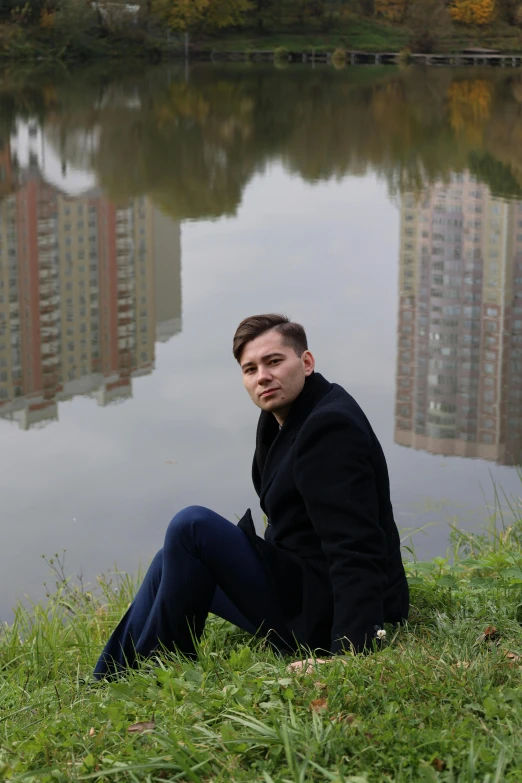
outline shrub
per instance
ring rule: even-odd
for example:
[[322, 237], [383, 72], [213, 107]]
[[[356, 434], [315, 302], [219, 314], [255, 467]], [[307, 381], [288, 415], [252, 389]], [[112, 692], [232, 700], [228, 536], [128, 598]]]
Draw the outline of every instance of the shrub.
[[277, 47], [274, 51], [274, 60], [279, 62], [288, 61], [289, 55], [288, 50], [284, 47]]
[[397, 63], [402, 66], [408, 65], [411, 61], [412, 53], [409, 47], [404, 47], [399, 53], [397, 59]]
[[31, 23], [38, 19], [44, 4], [45, 0], [0, 0], [0, 18], [8, 18], [20, 24]]
[[59, 45], [70, 48], [80, 57], [94, 50], [100, 27], [95, 11], [88, 5], [82, 2], [78, 3], [74, 0], [61, 0], [53, 19], [53, 30]]

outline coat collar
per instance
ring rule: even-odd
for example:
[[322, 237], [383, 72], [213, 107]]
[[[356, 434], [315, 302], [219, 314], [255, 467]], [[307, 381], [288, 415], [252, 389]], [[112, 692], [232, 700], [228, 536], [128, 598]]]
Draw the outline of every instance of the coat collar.
[[301, 426], [320, 400], [331, 390], [331, 384], [321, 375], [315, 372], [307, 377], [302, 391], [295, 401], [281, 429], [272, 413], [266, 411], [262, 411], [259, 418], [256, 436], [256, 448], [253, 466], [253, 480], [255, 488], [263, 502], [263, 498], [276, 473], [287, 450], [295, 438]]

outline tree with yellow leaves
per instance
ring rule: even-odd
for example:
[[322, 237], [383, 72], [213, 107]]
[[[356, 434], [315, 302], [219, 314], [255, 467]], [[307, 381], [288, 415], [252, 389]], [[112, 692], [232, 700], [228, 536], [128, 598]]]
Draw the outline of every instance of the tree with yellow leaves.
[[245, 13], [252, 8], [249, 0], [152, 0], [152, 10], [171, 27], [179, 31], [187, 31], [192, 29], [210, 31], [238, 25], [243, 22]]
[[403, 20], [407, 9], [407, 0], [375, 0], [374, 6], [376, 15], [381, 16], [390, 21], [395, 21], [399, 22]]
[[450, 6], [450, 13], [453, 20], [464, 24], [484, 26], [488, 24], [494, 19], [496, 12], [496, 0], [453, 0]]

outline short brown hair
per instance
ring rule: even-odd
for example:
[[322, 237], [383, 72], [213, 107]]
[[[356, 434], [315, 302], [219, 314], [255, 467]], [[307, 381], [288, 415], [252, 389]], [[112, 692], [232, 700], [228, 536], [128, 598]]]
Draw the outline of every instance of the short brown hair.
[[306, 334], [302, 325], [290, 321], [289, 317], [279, 314], [264, 314], [247, 317], [238, 326], [233, 339], [233, 354], [238, 363], [244, 348], [246, 344], [268, 331], [274, 329], [282, 335], [284, 343], [292, 348], [299, 357], [308, 349]]

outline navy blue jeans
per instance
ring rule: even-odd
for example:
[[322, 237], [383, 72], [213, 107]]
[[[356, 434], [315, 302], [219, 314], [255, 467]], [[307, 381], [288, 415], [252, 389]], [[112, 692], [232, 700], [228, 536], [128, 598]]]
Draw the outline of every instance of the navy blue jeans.
[[101, 679], [129, 667], [135, 667], [138, 659], [149, 657], [158, 648], [176, 651], [191, 657], [195, 655], [194, 642], [200, 639], [209, 611], [252, 634], [265, 636], [269, 631], [276, 647], [289, 650], [295, 646], [282, 614], [277, 597], [255, 548], [243, 531], [211, 510], [198, 506], [191, 506], [176, 514], [168, 526], [163, 547], [155, 556], [131, 605], [110, 638], [95, 667], [94, 676]]

